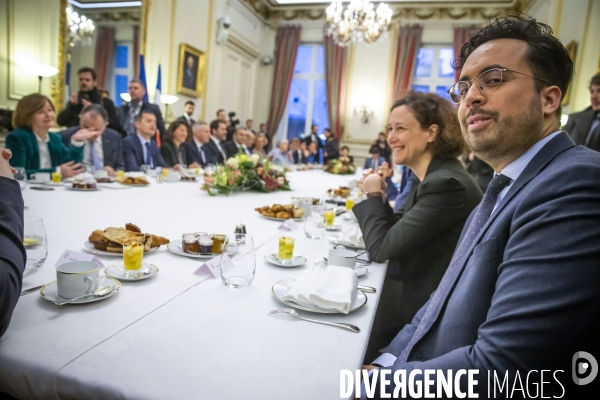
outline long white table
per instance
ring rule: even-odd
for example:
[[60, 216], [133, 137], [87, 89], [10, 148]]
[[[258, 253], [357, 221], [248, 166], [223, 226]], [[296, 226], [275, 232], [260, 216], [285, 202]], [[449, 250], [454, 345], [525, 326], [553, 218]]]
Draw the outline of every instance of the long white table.
[[[249, 288], [238, 290], [228, 288], [214, 278], [204, 279], [192, 273], [200, 266], [201, 261], [171, 254], [164, 246], [156, 252], [144, 255], [144, 260], [158, 266], [161, 270], [155, 277], [139, 282], [123, 282], [120, 292], [111, 298], [86, 305], [54, 306], [36, 293], [20, 297], [8, 330], [0, 340], [0, 390], [22, 399], [234, 399], [339, 399], [340, 369], [357, 369], [361, 365], [380, 293], [367, 295], [369, 302], [361, 309], [348, 315], [311, 315], [325, 320], [346, 322], [361, 327], [360, 334], [333, 327], [305, 322], [283, 314], [266, 317], [270, 310], [286, 307], [275, 299], [270, 290], [274, 283], [288, 277], [299, 276], [309, 265], [326, 256], [331, 244], [326, 237], [320, 240], [306, 239], [302, 226], [290, 233], [296, 240], [295, 253], [307, 255], [308, 265], [296, 268], [280, 268], [264, 261], [264, 254], [277, 251], [276, 229], [281, 223], [261, 218], [253, 208], [276, 203], [290, 203], [291, 196], [320, 196], [328, 189], [343, 185], [352, 177], [330, 175], [319, 170], [288, 173], [293, 191], [264, 194], [251, 192], [212, 197], [201, 191], [198, 183], [165, 183], [123, 190], [103, 189], [96, 192], [77, 192], [59, 188], [51, 192], [24, 189], [23, 194], [28, 216], [42, 216], [46, 228], [49, 246], [47, 260], [38, 272], [24, 279], [23, 290], [57, 279], [54, 264], [65, 249], [82, 251], [82, 244], [93, 230], [133, 222], [144, 231], [175, 239], [185, 232], [202, 231], [232, 233], [237, 223], [244, 223], [255, 242], [257, 263], [255, 280]], [[380, 289], [385, 275], [385, 265], [373, 264], [358, 283]], [[121, 260], [117, 257], [100, 257], [106, 266]], [[352, 224], [338, 217], [346, 229]]]

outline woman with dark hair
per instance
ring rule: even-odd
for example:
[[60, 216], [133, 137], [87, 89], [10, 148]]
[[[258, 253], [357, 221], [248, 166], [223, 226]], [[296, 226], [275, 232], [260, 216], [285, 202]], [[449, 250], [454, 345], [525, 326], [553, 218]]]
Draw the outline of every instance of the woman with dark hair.
[[[175, 120], [170, 125], [165, 134], [164, 142], [161, 146], [160, 151], [163, 158], [167, 165], [171, 167], [175, 167], [179, 165], [184, 168], [188, 167], [184, 144], [188, 141], [191, 136], [188, 124], [183, 120]], [[195, 162], [189, 165], [190, 168], [198, 168], [201, 166]]]
[[11, 166], [25, 168], [28, 176], [36, 172], [54, 172], [59, 166], [63, 178], [71, 177], [85, 171], [80, 163], [83, 157], [83, 150], [86, 139], [96, 134], [88, 130], [80, 130], [71, 137], [71, 141], [68, 148], [62, 143], [61, 135], [48, 132], [55, 125], [55, 109], [49, 98], [40, 94], [32, 94], [21, 98], [12, 117], [12, 123], [16, 129], [9, 133], [6, 139], [6, 147], [12, 151]]
[[391, 148], [394, 163], [407, 166], [419, 179], [413, 185], [403, 208], [395, 213], [385, 200], [386, 184], [383, 177], [371, 170], [358, 183], [365, 199], [353, 208], [363, 234], [365, 243], [371, 260], [377, 262], [389, 261], [387, 272], [365, 359], [372, 360], [378, 350], [390, 343], [400, 329], [409, 322], [436, 289], [449, 264], [463, 227], [469, 215], [482, 198], [481, 190], [464, 168], [458, 158], [465, 147], [456, 112], [450, 103], [437, 95], [410, 91], [406, 97], [395, 102], [390, 112], [388, 142]]
[[325, 144], [323, 148], [323, 154], [324, 164], [326, 164], [332, 160], [339, 158], [339, 146], [337, 141], [333, 134], [329, 128], [325, 128], [323, 132], [325, 136], [326, 140]]

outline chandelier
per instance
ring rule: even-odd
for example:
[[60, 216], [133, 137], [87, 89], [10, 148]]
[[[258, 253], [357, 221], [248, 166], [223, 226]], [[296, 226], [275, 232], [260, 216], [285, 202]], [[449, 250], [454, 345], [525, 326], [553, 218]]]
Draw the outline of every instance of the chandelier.
[[341, 46], [346, 46], [350, 43], [364, 41], [368, 43], [376, 41], [380, 36], [384, 32], [388, 29], [393, 13], [389, 6], [381, 2], [375, 11], [373, 4], [368, 0], [351, 0], [346, 10], [343, 11], [342, 0], [334, 0], [326, 10], [327, 18], [327, 34], [332, 37], [337, 44]]
[[67, 7], [66, 11], [67, 15], [68, 35], [68, 42], [71, 47], [75, 46], [76, 44], [87, 45], [91, 45], [95, 27], [92, 20], [83, 15], [79, 16], [71, 7]]

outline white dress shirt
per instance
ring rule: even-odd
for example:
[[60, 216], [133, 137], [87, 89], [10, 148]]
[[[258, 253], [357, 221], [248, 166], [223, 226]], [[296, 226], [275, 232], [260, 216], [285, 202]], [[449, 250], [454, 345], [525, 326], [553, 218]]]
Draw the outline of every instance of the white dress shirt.
[[47, 134], [46, 139], [42, 140], [37, 134], [35, 135], [37, 142], [38, 146], [39, 158], [40, 169], [47, 169], [52, 168], [52, 164], [48, 147], [49, 138], [49, 134]]

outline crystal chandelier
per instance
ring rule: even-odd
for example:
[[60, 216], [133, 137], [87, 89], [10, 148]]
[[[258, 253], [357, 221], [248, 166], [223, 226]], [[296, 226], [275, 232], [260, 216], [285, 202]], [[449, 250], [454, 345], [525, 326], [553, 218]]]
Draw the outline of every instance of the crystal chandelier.
[[327, 34], [332, 37], [337, 44], [341, 46], [346, 46], [351, 42], [357, 42], [364, 41], [368, 43], [376, 41], [380, 36], [384, 32], [388, 29], [393, 13], [389, 6], [381, 2], [375, 11], [373, 4], [368, 0], [351, 0], [346, 10], [343, 11], [342, 0], [334, 0], [326, 10], [327, 18]]
[[66, 11], [67, 15], [68, 33], [68, 42], [71, 47], [75, 46], [76, 44], [91, 45], [95, 27], [92, 20], [83, 15], [79, 16], [77, 12], [74, 12], [71, 7], [67, 7]]

